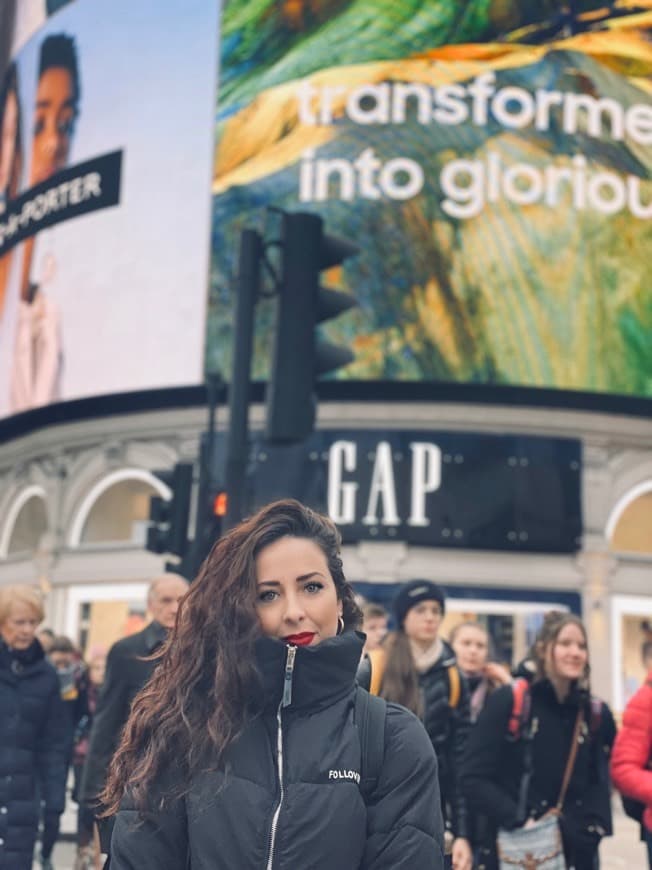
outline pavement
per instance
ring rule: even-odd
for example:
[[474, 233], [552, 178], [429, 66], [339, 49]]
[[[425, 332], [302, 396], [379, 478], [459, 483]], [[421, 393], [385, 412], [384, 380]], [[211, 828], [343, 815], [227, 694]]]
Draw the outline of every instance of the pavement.
[[614, 836], [603, 840], [600, 851], [601, 859], [600, 870], [621, 870], [625, 868], [632, 870], [644, 870], [648, 869], [647, 850], [645, 844], [640, 841], [639, 836], [640, 829], [638, 824], [623, 813], [620, 797], [615, 796], [613, 803]]
[[[601, 848], [601, 857], [600, 870], [621, 870], [626, 867], [630, 870], [645, 870], [648, 866], [645, 846], [640, 842], [638, 825], [623, 813], [619, 797], [615, 796], [613, 805], [614, 817], [614, 837], [604, 838]], [[73, 870], [75, 851], [74, 842], [63, 841], [56, 845], [53, 855], [54, 870]], [[67, 811], [62, 821], [62, 829], [65, 836], [71, 836], [74, 829], [74, 803]], [[35, 862], [33, 870], [40, 870], [40, 866]]]

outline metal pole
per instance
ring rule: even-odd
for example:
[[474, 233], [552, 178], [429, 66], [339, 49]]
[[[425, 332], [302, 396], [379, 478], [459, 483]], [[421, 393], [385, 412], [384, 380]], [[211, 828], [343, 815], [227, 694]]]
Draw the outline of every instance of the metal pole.
[[212, 373], [207, 375], [206, 383], [207, 393], [208, 425], [206, 437], [201, 439], [199, 459], [199, 475], [197, 485], [195, 507], [195, 533], [189, 549], [189, 560], [188, 571], [193, 579], [214, 542], [208, 538], [211, 525], [208, 521], [207, 512], [210, 508], [209, 497], [216, 484], [214, 477], [216, 412], [222, 394], [224, 383], [220, 373]]
[[229, 426], [227, 442], [225, 481], [228, 500], [227, 504], [226, 529], [230, 529], [242, 519], [246, 509], [245, 486], [249, 445], [248, 440], [248, 413], [253, 334], [254, 312], [260, 286], [261, 257], [263, 249], [262, 238], [256, 230], [246, 229], [241, 234], [235, 310], [235, 324], [233, 340], [232, 377], [229, 392]]

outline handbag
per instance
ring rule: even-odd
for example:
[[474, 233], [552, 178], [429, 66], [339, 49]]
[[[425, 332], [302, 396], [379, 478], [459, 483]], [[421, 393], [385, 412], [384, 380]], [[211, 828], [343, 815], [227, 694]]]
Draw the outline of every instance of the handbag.
[[[555, 807], [531, 825], [513, 830], [500, 829], [498, 833], [497, 846], [500, 870], [514, 870], [519, 867], [523, 870], [566, 870], [559, 820], [578, 751], [578, 740], [584, 717], [581, 708], [577, 715], [570, 749], [563, 777], [559, 796]], [[526, 753], [525, 771], [521, 783], [519, 798], [519, 818], [526, 814], [528, 786], [532, 771], [531, 746], [527, 746]], [[534, 731], [532, 729], [527, 741], [532, 741]]]

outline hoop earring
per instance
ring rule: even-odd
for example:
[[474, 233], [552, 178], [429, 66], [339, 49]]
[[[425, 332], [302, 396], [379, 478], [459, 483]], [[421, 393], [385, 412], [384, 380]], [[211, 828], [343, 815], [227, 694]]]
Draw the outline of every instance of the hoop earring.
[[338, 618], [338, 622], [337, 635], [339, 635], [343, 633], [344, 629], [344, 621], [343, 619], [340, 615]]

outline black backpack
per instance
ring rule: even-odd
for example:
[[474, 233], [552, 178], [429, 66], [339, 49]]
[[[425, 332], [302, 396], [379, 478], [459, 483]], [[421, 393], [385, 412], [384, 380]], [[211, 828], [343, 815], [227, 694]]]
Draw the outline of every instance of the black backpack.
[[358, 686], [356, 690], [354, 720], [358, 729], [361, 751], [360, 789], [366, 804], [376, 787], [383, 766], [385, 743], [385, 725], [387, 706], [386, 701]]

